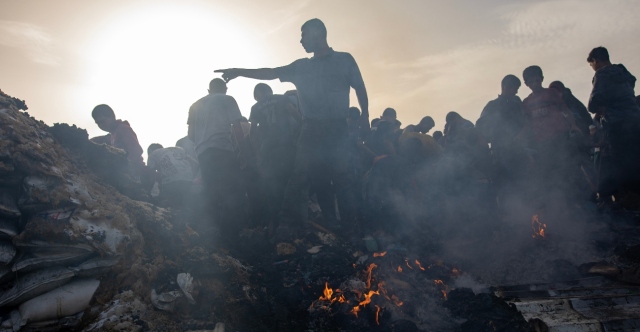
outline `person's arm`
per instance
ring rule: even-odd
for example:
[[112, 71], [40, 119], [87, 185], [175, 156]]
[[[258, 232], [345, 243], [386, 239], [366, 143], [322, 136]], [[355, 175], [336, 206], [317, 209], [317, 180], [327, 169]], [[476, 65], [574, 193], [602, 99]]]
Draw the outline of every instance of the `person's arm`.
[[593, 87], [590, 96], [587, 108], [589, 112], [601, 116], [604, 112], [604, 98], [606, 98], [606, 87], [602, 79], [599, 79], [597, 73], [596, 74], [593, 79]]
[[260, 134], [260, 128], [255, 121], [251, 121], [251, 126], [249, 138], [254, 151], [257, 152], [259, 151]]
[[127, 152], [127, 156], [130, 161], [135, 162], [142, 160], [143, 150], [139, 143], [136, 135], [134, 131], [129, 127], [121, 126], [121, 130], [118, 130], [117, 136], [121, 143], [123, 148]]
[[188, 131], [187, 135], [189, 139], [193, 142], [195, 142], [195, 132], [194, 134], [195, 126], [191, 124], [193, 124], [193, 120], [192, 118], [194, 114], [193, 111], [193, 106], [192, 106], [189, 111], [188, 115], [188, 119], [187, 123], [188, 127]]
[[560, 107], [562, 116], [566, 117], [565, 118], [568, 122], [570, 126], [570, 130], [573, 131], [583, 134], [579, 127], [577, 126], [574, 115], [573, 114], [564, 101], [561, 96], [558, 96], [557, 100], [556, 98], [556, 103], [558, 103]]
[[369, 107], [368, 97], [367, 93], [366, 88], [363, 83], [363, 85], [353, 89], [355, 90], [359, 105], [361, 109], [361, 115], [359, 119], [359, 123], [362, 130], [368, 131], [370, 129], [369, 116], [368, 105]]
[[231, 68], [227, 69], [221, 69], [213, 71], [217, 73], [222, 73], [222, 78], [227, 82], [238, 77], [243, 77], [261, 80], [273, 80], [279, 78], [277, 71], [273, 68], [248, 69], [236, 68]]
[[290, 101], [286, 103], [285, 108], [288, 112], [291, 117], [299, 124], [301, 124], [303, 120], [301, 115], [296, 108], [293, 103], [293, 102]]

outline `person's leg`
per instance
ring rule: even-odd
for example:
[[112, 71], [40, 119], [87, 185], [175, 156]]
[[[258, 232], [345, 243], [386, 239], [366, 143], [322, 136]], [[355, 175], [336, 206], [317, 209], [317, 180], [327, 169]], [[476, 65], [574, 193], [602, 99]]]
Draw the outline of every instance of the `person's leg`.
[[217, 189], [216, 189], [219, 199], [220, 218], [219, 223], [223, 236], [233, 239], [244, 225], [245, 219], [243, 213], [243, 207], [245, 200], [245, 196], [239, 164], [234, 152], [221, 150], [218, 150], [216, 164]]
[[314, 151], [317, 147], [316, 141], [321, 138], [317, 134], [312, 125], [304, 123], [300, 133], [296, 148], [296, 153], [291, 174], [287, 183], [278, 218], [279, 226], [284, 227], [302, 227], [308, 220], [308, 203], [309, 183], [308, 179], [309, 165], [310, 160], [313, 156]]
[[327, 130], [331, 139], [329, 142], [327, 164], [331, 165], [332, 177], [338, 203], [338, 208], [342, 226], [349, 228], [355, 226], [356, 208], [356, 195], [353, 178], [353, 174], [350, 170], [347, 126], [346, 121], [337, 121], [331, 124]]

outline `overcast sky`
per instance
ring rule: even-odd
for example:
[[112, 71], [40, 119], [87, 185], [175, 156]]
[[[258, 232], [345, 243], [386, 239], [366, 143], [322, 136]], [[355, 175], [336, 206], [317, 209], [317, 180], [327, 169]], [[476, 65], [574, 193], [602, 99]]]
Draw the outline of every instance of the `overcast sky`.
[[[205, 94], [209, 80], [215, 77], [213, 70], [230, 67], [273, 67], [287, 64], [307, 55], [299, 44], [301, 24], [313, 17], [321, 18], [327, 26], [329, 44], [336, 50], [350, 52], [358, 62], [369, 93], [371, 118], [379, 116], [385, 107], [394, 107], [404, 125], [415, 123], [423, 116], [430, 115], [436, 120], [436, 129], [442, 129], [446, 112], [456, 111], [475, 123], [485, 104], [500, 93], [500, 81], [506, 73], [520, 76], [525, 67], [536, 64], [543, 68], [546, 83], [561, 79], [583, 103], [588, 99], [593, 73], [586, 61], [587, 54], [595, 45], [608, 47], [613, 63], [623, 63], [634, 75], [640, 75], [640, 0], [558, 0], [552, 1], [504, 0], [414, 0], [392, 1], [361, 0], [339, 1], [335, 0], [207, 1], [190, 0], [168, 1], [0, 0], [0, 89], [13, 96], [27, 101], [30, 114], [47, 123], [65, 122], [86, 128], [92, 136], [103, 134], [92, 121], [90, 113], [95, 104], [111, 104], [119, 118], [129, 120], [144, 149], [153, 142], [172, 147], [176, 140], [186, 135], [186, 119], [189, 106]], [[253, 100], [252, 88], [258, 82], [241, 78], [230, 82], [228, 93], [237, 99], [243, 114], [248, 117]], [[284, 92], [294, 86], [270, 81], [276, 92]], [[524, 85], [518, 94], [523, 98], [531, 92]]]

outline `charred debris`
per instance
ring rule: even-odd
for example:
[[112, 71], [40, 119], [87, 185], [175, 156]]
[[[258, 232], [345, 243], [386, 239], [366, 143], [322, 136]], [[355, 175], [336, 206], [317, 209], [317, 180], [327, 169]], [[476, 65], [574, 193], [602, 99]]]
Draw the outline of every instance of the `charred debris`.
[[85, 130], [64, 124], [48, 126], [28, 115], [25, 103], [0, 92], [0, 299], [1, 331], [261, 331], [613, 331], [638, 329], [640, 271], [640, 230], [637, 226], [637, 215], [627, 211], [614, 216], [587, 212], [568, 216], [570, 223], [532, 214], [514, 215], [514, 222], [502, 223], [483, 218], [488, 215], [462, 209], [448, 209], [448, 213], [431, 219], [429, 226], [412, 226], [397, 232], [372, 228], [364, 240], [340, 236], [313, 221], [294, 242], [269, 243], [262, 228], [244, 228], [238, 243], [230, 247], [218, 247], [214, 238], [201, 235], [208, 226], [198, 215], [197, 207], [171, 210], [152, 205], [126, 173], [126, 157], [121, 150], [90, 142]]

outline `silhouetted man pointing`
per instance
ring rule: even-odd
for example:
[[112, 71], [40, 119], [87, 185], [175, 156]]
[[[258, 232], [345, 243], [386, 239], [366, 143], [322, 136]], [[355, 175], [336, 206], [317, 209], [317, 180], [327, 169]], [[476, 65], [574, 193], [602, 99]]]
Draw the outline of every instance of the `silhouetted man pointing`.
[[291, 82], [297, 87], [303, 119], [303, 124], [298, 141], [294, 171], [287, 187], [280, 217], [280, 233], [287, 233], [286, 227], [298, 227], [307, 221], [308, 184], [308, 176], [315, 176], [320, 172], [331, 172], [331, 178], [335, 187], [343, 226], [352, 226], [355, 218], [355, 195], [350, 177], [346, 150], [347, 126], [346, 120], [348, 113], [350, 88], [354, 88], [362, 113], [360, 120], [361, 127], [366, 129], [369, 125], [368, 100], [365, 86], [356, 61], [349, 53], [335, 51], [327, 45], [327, 32], [324, 23], [318, 19], [311, 19], [303, 24], [301, 31], [301, 43], [306, 52], [315, 54], [312, 58], [299, 59], [286, 66], [275, 68], [249, 69], [228, 69], [215, 71], [223, 73], [222, 77], [228, 81], [238, 77], [244, 77], [265, 80], [279, 79], [283, 82]]

